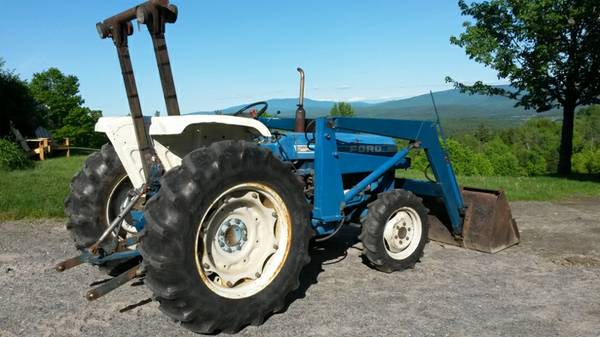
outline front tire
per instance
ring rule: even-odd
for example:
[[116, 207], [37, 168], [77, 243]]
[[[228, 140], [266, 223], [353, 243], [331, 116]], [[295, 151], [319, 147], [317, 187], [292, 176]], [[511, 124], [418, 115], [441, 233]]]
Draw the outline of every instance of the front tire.
[[309, 261], [308, 247], [312, 232], [310, 225], [310, 210], [303, 194], [303, 186], [287, 165], [273, 156], [271, 152], [252, 143], [240, 141], [222, 141], [194, 151], [184, 158], [181, 166], [170, 171], [164, 176], [158, 194], [150, 200], [145, 209], [146, 223], [140, 247], [146, 269], [146, 283], [158, 299], [161, 311], [191, 330], [202, 333], [235, 332], [250, 324], [261, 325], [267, 315], [285, 309], [287, 295], [299, 287], [300, 271]]
[[414, 267], [423, 254], [424, 247], [427, 242], [428, 232], [428, 210], [424, 207], [420, 198], [408, 191], [399, 189], [379, 194], [377, 199], [369, 205], [367, 217], [363, 223], [360, 238], [364, 247], [364, 255], [371, 266], [376, 269], [388, 273]]

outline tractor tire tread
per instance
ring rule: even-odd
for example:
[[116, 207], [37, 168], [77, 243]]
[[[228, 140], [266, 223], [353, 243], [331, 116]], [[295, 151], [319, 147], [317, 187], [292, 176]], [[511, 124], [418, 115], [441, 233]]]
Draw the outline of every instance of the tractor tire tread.
[[[300, 286], [299, 279], [302, 268], [310, 261], [308, 246], [313, 234], [310, 224], [310, 208], [304, 197], [303, 186], [293, 173], [290, 166], [277, 159], [270, 151], [250, 142], [231, 140], [224, 140], [193, 151], [184, 157], [180, 166], [169, 171], [161, 178], [161, 189], [145, 206], [146, 226], [139, 247], [146, 269], [146, 283], [155, 296], [163, 313], [190, 330], [201, 333], [236, 332], [248, 325], [260, 325], [270, 314], [286, 308], [287, 295]], [[246, 179], [253, 174], [260, 174], [261, 178], [276, 183], [286, 192], [282, 195], [286, 200], [292, 223], [292, 246], [282, 270], [267, 288], [250, 297], [234, 300], [219, 296], [204, 284], [198, 273], [193, 251], [195, 246], [196, 232], [202, 209], [209, 206], [211, 196], [238, 179]]]
[[[68, 219], [66, 227], [78, 250], [84, 251], [98, 239], [107, 226], [104, 207], [107, 197], [116, 184], [126, 173], [124, 168], [111, 144], [104, 144], [99, 151], [88, 156], [83, 165], [82, 169], [73, 176], [70, 183], [70, 192], [64, 201], [65, 213]], [[118, 266], [124, 263], [123, 261], [114, 261], [99, 267], [103, 272], [110, 273]]]
[[[363, 255], [368, 265], [377, 270], [388, 273], [413, 268], [417, 262], [419, 262], [423, 255], [424, 247], [427, 242], [428, 228], [427, 215], [429, 210], [422, 204], [422, 199], [411, 192], [399, 189], [378, 194], [377, 199], [368, 205], [368, 214], [362, 226], [361, 234], [359, 236], [364, 248]], [[387, 254], [383, 241], [383, 233], [385, 225], [389, 217], [398, 207], [403, 205], [408, 205], [416, 211], [421, 219], [422, 227], [422, 231], [420, 241], [415, 251], [409, 256], [402, 260], [398, 260], [394, 259]]]

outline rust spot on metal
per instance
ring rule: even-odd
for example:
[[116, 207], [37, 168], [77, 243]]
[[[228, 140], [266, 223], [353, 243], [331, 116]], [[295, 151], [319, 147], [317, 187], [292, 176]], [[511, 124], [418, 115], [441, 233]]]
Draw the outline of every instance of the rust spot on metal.
[[97, 299], [103, 296], [126, 283], [131, 280], [141, 275], [140, 266], [141, 265], [137, 265], [125, 272], [113, 278], [99, 286], [87, 292], [85, 296], [87, 300], [92, 301]]
[[466, 208], [463, 225], [463, 230], [460, 236], [451, 233], [449, 220], [443, 205], [438, 202], [429, 200], [427, 206], [431, 211], [429, 215], [429, 238], [435, 241], [489, 253], [494, 253], [519, 243], [520, 237], [516, 222], [512, 217], [509, 204], [503, 191], [463, 187], [462, 194]]
[[61, 272], [70, 269], [83, 263], [84, 261], [82, 257], [83, 256], [78, 256], [71, 258], [62, 262], [58, 263], [55, 268], [56, 271]]

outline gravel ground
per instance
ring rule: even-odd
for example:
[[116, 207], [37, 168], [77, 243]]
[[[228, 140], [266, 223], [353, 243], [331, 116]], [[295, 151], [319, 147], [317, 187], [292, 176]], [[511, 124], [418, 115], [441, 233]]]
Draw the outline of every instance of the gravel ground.
[[[306, 272], [306, 277], [297, 297], [285, 313], [272, 316], [261, 327], [248, 327], [240, 332], [240, 336], [375, 336], [600, 336], [600, 199], [565, 203], [529, 202], [512, 203], [513, 213], [520, 227], [522, 238], [520, 245], [492, 255], [445, 246], [432, 242], [426, 247], [425, 256], [415, 269], [387, 275], [370, 269], [360, 259], [360, 246], [354, 239], [355, 231], [350, 228], [333, 241], [312, 249], [313, 261]], [[0, 223], [0, 336], [194, 336], [161, 314], [149, 291], [142, 285], [127, 285], [91, 304], [82, 297], [90, 284], [106, 278], [100, 271], [88, 266], [81, 266], [62, 274], [53, 271], [54, 264], [75, 254], [62, 222], [54, 220], [29, 222], [25, 221]]]

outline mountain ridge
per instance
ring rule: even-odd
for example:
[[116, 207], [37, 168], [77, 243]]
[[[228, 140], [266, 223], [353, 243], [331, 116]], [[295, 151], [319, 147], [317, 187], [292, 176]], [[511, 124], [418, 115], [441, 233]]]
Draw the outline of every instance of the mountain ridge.
[[[539, 115], [533, 110], [527, 110], [521, 107], [514, 107], [516, 101], [508, 98], [499, 96], [473, 95], [462, 93], [457, 89], [450, 89], [432, 93], [441, 119], [455, 123], [461, 120], [472, 123], [483, 123], [492, 126], [508, 126], [517, 125], [532, 117], [540, 115], [553, 118], [560, 118], [560, 110], [552, 110]], [[419, 119], [432, 120], [436, 118], [430, 94], [423, 94], [412, 97], [386, 101], [378, 103], [370, 103], [361, 101], [349, 102], [355, 110], [355, 117], [407, 119]], [[281, 117], [293, 117], [296, 109], [297, 98], [275, 98], [266, 101], [270, 104], [268, 110], [271, 115], [277, 115]], [[318, 100], [305, 98], [304, 107], [309, 118], [313, 118], [327, 115], [332, 107], [336, 102], [328, 100]], [[242, 105], [225, 108], [222, 113], [232, 113], [240, 109]], [[215, 112], [199, 112], [199, 114], [211, 114]]]

